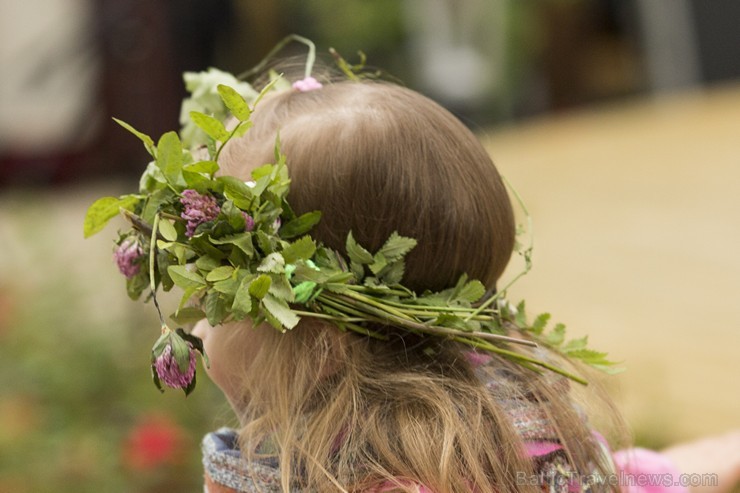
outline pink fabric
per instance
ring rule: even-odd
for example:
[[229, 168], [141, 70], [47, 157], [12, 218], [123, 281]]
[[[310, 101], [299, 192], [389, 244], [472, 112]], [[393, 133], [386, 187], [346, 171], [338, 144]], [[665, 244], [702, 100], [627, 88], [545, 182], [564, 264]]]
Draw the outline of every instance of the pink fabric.
[[492, 360], [492, 355], [488, 354], [481, 353], [473, 350], [464, 353], [464, 354], [470, 365], [474, 368], [485, 365]]
[[613, 453], [614, 460], [619, 470], [619, 478], [621, 486], [626, 493], [688, 493], [688, 487], [679, 485], [680, 473], [672, 462], [665, 456], [657, 452], [641, 448], [633, 448]]
[[538, 457], [543, 456], [562, 449], [563, 447], [557, 443], [545, 441], [529, 441], [525, 443], [526, 453], [528, 457]]

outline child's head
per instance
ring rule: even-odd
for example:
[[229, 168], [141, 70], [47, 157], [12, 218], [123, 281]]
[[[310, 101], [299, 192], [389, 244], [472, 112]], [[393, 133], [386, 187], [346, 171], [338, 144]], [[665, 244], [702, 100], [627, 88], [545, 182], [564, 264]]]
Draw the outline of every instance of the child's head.
[[[428, 339], [398, 332], [385, 342], [342, 332], [332, 325], [304, 317], [299, 326], [284, 335], [269, 327], [250, 328], [247, 323], [208, 329], [203, 321], [197, 330], [212, 357], [211, 375], [229, 397], [242, 422], [241, 443], [248, 457], [267, 436], [277, 443], [285, 488], [297, 470], [302, 472], [306, 483], [323, 492], [330, 486], [329, 474], [344, 484], [364, 485], [385, 477], [408, 477], [444, 491], [461, 491], [475, 484], [479, 491], [521, 491], [535, 488], [512, 482], [517, 472], [532, 468], [521, 456], [522, 444], [504, 411], [487, 392], [455, 343]], [[418, 292], [451, 288], [462, 274], [478, 279], [493, 291], [512, 253], [515, 233], [512, 209], [505, 187], [489, 156], [474, 135], [450, 113], [422, 95], [395, 85], [366, 82], [341, 82], [308, 92], [285, 91], [261, 101], [252, 117], [254, 125], [243, 139], [230, 142], [220, 160], [223, 173], [247, 179], [255, 167], [271, 162], [278, 132], [292, 180], [289, 202], [298, 214], [320, 209], [323, 218], [311, 234], [318, 241], [343, 253], [349, 230], [360, 244], [375, 252], [394, 230], [419, 242], [407, 259], [403, 284]], [[501, 359], [499, 365], [517, 379], [533, 378], [532, 388], [553, 398], [551, 411], [560, 424], [572, 425], [580, 419], [535, 374]], [[588, 435], [578, 426], [564, 432], [572, 442], [588, 442]]]
[[373, 251], [377, 250], [393, 231], [418, 240], [418, 246], [409, 254], [403, 283], [414, 290], [439, 290], [452, 286], [464, 272], [492, 289], [508, 262], [514, 243], [514, 226], [510, 202], [504, 186], [489, 156], [473, 134], [450, 113], [424, 96], [394, 84], [347, 82], [328, 85], [312, 92], [285, 92], [263, 101], [253, 115], [254, 126], [243, 139], [229, 146], [223, 163], [226, 173], [247, 178], [252, 167], [272, 161], [275, 138], [279, 134], [292, 179], [290, 203], [297, 212], [320, 210], [323, 217], [311, 236], [331, 247], [343, 252], [346, 235], [351, 230], [358, 242]]

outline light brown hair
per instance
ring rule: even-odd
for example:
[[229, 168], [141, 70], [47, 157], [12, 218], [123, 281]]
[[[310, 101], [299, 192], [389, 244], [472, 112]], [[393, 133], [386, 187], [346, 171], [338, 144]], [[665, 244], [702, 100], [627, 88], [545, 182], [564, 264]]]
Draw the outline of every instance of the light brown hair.
[[[538, 487], [517, 482], [517, 472], [532, 473], [535, 467], [525, 455], [522, 441], [501, 403], [508, 399], [536, 400], [546, 412], [576, 471], [606, 471], [594, 439], [565, 391], [553, 385], [552, 375], [541, 375], [496, 357], [491, 365], [509, 375], [496, 394], [485, 387], [463, 355], [464, 349], [449, 341], [420, 338], [384, 327], [392, 335], [390, 343], [338, 332], [338, 328], [311, 319], [287, 334], [260, 327], [261, 348], [243, 379], [241, 447], [249, 459], [258, 443], [275, 442], [285, 492], [294, 484], [309, 491], [359, 491], [391, 481], [402, 491], [414, 491], [411, 480], [439, 492], [535, 491]], [[342, 253], [348, 231], [370, 251], [376, 251], [394, 230], [419, 242], [408, 258], [403, 284], [417, 291], [450, 288], [464, 272], [493, 290], [512, 253], [515, 231], [511, 205], [505, 187], [488, 154], [471, 132], [450, 113], [422, 95], [392, 84], [341, 82], [307, 93], [287, 92], [265, 99], [253, 116], [254, 126], [242, 140], [229, 143], [223, 160], [226, 173], [247, 178], [249, 169], [271, 161], [275, 136], [279, 133], [292, 181], [289, 201], [297, 213], [322, 210], [322, 219], [311, 236]]]

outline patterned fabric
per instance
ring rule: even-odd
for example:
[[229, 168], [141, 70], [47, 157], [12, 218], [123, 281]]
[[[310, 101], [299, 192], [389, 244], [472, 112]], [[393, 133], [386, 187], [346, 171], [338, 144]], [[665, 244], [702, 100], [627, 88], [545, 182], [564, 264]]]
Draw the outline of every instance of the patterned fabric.
[[242, 458], [237, 445], [237, 435], [234, 430], [227, 428], [222, 428], [217, 431], [206, 435], [202, 443], [202, 450], [206, 484], [205, 493], [252, 492], [276, 493], [281, 491], [280, 480], [280, 472], [277, 461], [273, 459], [261, 459], [248, 465]]

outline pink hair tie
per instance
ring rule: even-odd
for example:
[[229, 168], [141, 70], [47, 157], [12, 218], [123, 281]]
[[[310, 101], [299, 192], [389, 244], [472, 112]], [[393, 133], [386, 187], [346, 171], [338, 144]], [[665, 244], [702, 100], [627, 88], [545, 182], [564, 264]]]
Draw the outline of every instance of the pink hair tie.
[[322, 88], [324, 86], [314, 78], [309, 76], [301, 80], [297, 81], [292, 84], [292, 88], [300, 92], [306, 92]]

